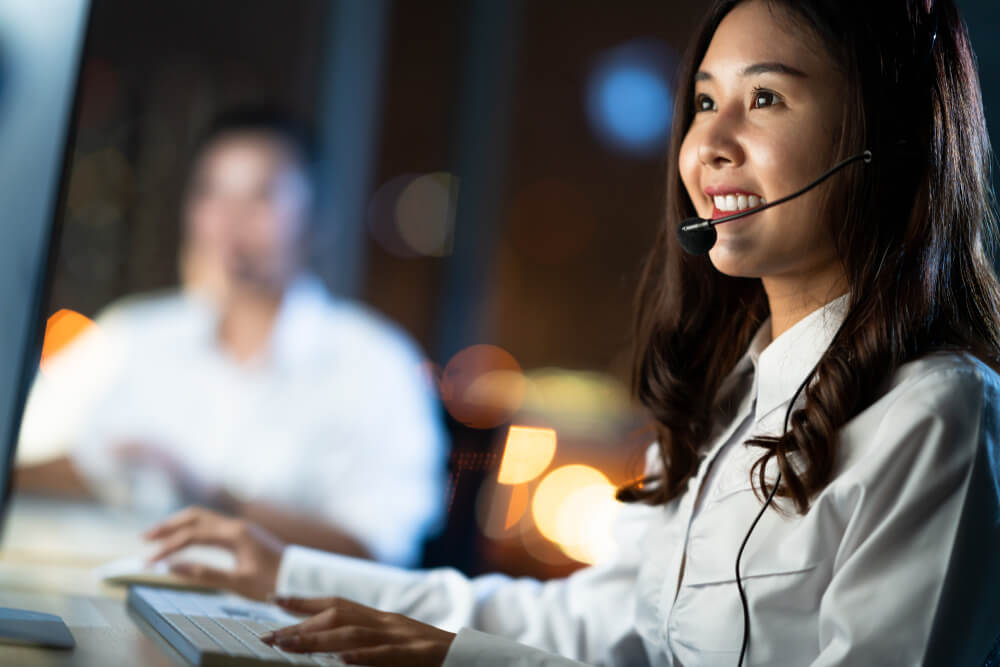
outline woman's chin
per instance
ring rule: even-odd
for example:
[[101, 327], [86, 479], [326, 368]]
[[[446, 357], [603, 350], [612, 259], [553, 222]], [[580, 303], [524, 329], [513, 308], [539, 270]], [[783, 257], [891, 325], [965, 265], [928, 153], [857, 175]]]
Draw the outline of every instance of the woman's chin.
[[740, 277], [753, 278], [760, 277], [760, 265], [750, 247], [740, 248], [728, 243], [717, 243], [709, 253], [709, 258], [715, 269], [721, 273], [733, 277]]

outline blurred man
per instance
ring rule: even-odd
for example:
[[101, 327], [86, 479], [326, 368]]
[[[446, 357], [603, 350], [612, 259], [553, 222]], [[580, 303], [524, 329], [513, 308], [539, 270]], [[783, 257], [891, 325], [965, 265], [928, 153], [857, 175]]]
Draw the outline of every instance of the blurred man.
[[414, 564], [427, 529], [438, 519], [443, 499], [443, 430], [414, 345], [399, 331], [360, 306], [332, 298], [303, 268], [313, 192], [308, 143], [292, 124], [272, 112], [244, 110], [222, 116], [208, 129], [195, 151], [183, 209], [185, 242], [180, 256], [184, 291], [128, 300], [109, 309], [90, 330], [44, 367], [32, 388], [21, 433], [17, 485], [22, 490], [91, 496], [166, 511], [180, 504], [201, 504], [254, 520], [288, 541], [401, 564]]

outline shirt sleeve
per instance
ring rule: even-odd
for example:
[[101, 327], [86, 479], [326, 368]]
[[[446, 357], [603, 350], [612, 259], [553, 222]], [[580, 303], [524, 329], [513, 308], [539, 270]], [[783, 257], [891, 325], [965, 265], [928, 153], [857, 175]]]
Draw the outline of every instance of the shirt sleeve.
[[[357, 356], [348, 379], [337, 377], [336, 382], [351, 382], [354, 394], [349, 405], [331, 412], [334, 422], [326, 432], [316, 433], [317, 455], [306, 468], [305, 483], [319, 491], [314, 504], [320, 515], [361, 541], [378, 561], [400, 566], [413, 566], [419, 559], [424, 538], [438, 526], [444, 511], [446, 479], [446, 436], [431, 387], [422, 377], [419, 354], [408, 344], [383, 333], [366, 341], [359, 341], [352, 353]], [[332, 432], [346, 440], [337, 444], [329, 442]]]
[[520, 644], [511, 640], [466, 628], [458, 633], [448, 652], [442, 667], [577, 667], [586, 664]]
[[985, 383], [980, 432], [941, 595], [938, 603], [924, 665], [951, 664], [987, 665], [985, 658], [989, 652], [993, 661], [987, 664], [1000, 664], [1000, 588], [1000, 568], [996, 567], [1000, 546], [1000, 392], [994, 383]]
[[85, 475], [98, 466], [90, 465], [92, 459], [102, 458], [102, 454], [94, 451], [104, 444], [86, 436], [94, 413], [120, 376], [125, 364], [127, 341], [120, 324], [114, 317], [101, 317], [95, 325], [47, 362], [45, 369], [38, 372], [32, 384], [25, 408], [18, 440], [17, 461], [20, 465], [38, 463], [63, 455], [71, 456]]
[[[994, 414], [996, 405], [984, 404], [983, 375], [969, 367], [954, 367], [927, 374], [898, 397], [876, 429], [861, 461], [844, 472], [836, 483], [849, 509], [843, 541], [834, 559], [832, 580], [821, 599], [819, 618], [820, 653], [812, 666], [859, 665], [980, 664], [990, 646], [983, 646], [977, 662], [951, 660], [968, 633], [962, 633], [938, 648], [949, 658], [939, 662], [923, 663], [936, 611], [940, 606], [943, 583], [949, 570], [963, 578], [979, 578], [976, 585], [985, 587], [993, 597], [990, 607], [996, 610], [997, 570], [956, 573], [956, 529], [970, 510], [968, 499], [986, 492], [992, 500], [992, 526], [978, 523], [993, 544], [997, 545], [996, 488], [983, 488], [996, 475], [972, 474], [985, 445], [995, 448], [996, 416], [990, 426], [983, 418], [985, 409]], [[969, 621], [970, 614], [959, 605], [946, 611]], [[959, 556], [967, 550], [960, 546]]]
[[[411, 571], [293, 546], [285, 550], [277, 581], [278, 593], [311, 596], [340, 596], [383, 610], [401, 613], [453, 632], [464, 628], [505, 638], [537, 650], [599, 665], [646, 665], [645, 652], [635, 634], [635, 595], [639, 558], [635, 547], [650, 518], [654, 515], [654, 508], [631, 504], [620, 511], [614, 534], [619, 547], [617, 556], [606, 563], [581, 569], [567, 578], [543, 582], [492, 575], [469, 579], [453, 569]], [[527, 662], [457, 662], [450, 656], [451, 664], [490, 664], [559, 665], [565, 663]], [[484, 638], [469, 633], [469, 651], [479, 651]], [[464, 656], [465, 639], [454, 649]]]

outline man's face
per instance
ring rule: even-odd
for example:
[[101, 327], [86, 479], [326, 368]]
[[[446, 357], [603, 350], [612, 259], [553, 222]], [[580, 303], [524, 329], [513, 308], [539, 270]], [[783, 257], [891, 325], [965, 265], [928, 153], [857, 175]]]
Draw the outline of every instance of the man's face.
[[311, 201], [307, 178], [288, 146], [278, 137], [267, 133], [245, 131], [224, 135], [209, 145], [196, 165], [185, 208], [186, 254], [199, 267], [197, 280], [220, 281], [231, 286], [243, 286], [258, 290], [281, 291], [301, 268], [302, 240]]

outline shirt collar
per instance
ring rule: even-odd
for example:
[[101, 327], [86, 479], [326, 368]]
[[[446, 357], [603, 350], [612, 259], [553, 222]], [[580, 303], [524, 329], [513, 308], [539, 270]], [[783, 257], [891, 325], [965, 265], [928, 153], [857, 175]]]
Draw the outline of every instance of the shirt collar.
[[727, 376], [717, 393], [717, 397], [722, 397], [733, 391], [738, 389], [739, 383], [746, 375], [755, 372], [761, 352], [767, 347], [771, 337], [770, 319], [769, 318], [758, 328], [747, 349]]
[[766, 321], [755, 336], [747, 352], [747, 356], [755, 368], [755, 422], [759, 422], [779, 407], [786, 405], [828, 348], [847, 314], [848, 298], [846, 293], [809, 314], [768, 344], [771, 334], [771, 319]]
[[[338, 301], [332, 297], [318, 277], [305, 273], [293, 279], [285, 290], [266, 346], [261, 353], [241, 366], [258, 369], [263, 367], [291, 369], [314, 363], [316, 351], [324, 336], [329, 337], [329, 327], [324, 325], [328, 316], [338, 305]], [[218, 338], [221, 315], [218, 303], [205, 293], [194, 288], [183, 288], [180, 294], [182, 302], [189, 307], [185, 318], [194, 337], [226, 358]]]
[[269, 352], [275, 362], [280, 366], [293, 368], [299, 365], [313, 363], [316, 346], [325, 328], [323, 324], [327, 314], [333, 305], [330, 295], [321, 281], [314, 276], [306, 274], [295, 279], [285, 292], [272, 332], [269, 348]]

